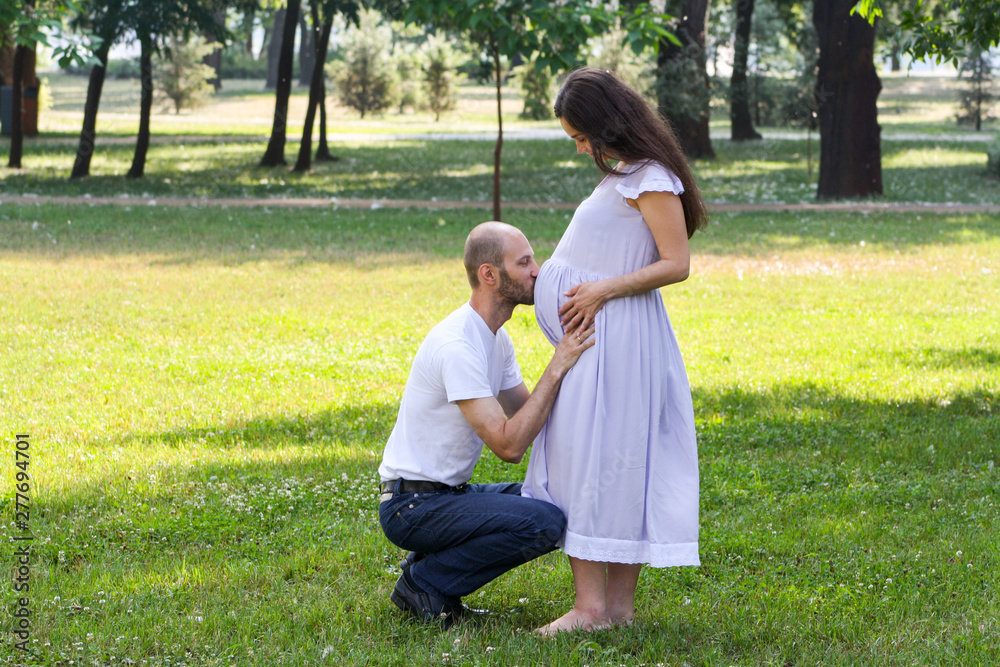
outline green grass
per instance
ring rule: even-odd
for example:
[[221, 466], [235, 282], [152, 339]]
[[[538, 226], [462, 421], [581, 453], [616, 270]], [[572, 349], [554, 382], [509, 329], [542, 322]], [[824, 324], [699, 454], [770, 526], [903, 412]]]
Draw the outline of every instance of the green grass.
[[[330, 132], [338, 134], [330, 146], [341, 162], [315, 165], [308, 174], [292, 174], [288, 167], [263, 169], [256, 166], [264, 153], [273, 113], [273, 94], [263, 91], [261, 81], [228, 81], [207, 108], [180, 115], [159, 112], [153, 119], [153, 144], [146, 162], [146, 177], [136, 180], [124, 179], [132, 161], [138, 117], [137, 81], [108, 80], [101, 109], [97, 144], [89, 179], [68, 180], [78, 142], [86, 78], [51, 74], [52, 107], [42, 113], [42, 137], [27, 140], [21, 171], [0, 171], [2, 193], [149, 198], [168, 196], [223, 197], [324, 197], [491, 201], [494, 140], [373, 140], [371, 136], [388, 133], [479, 132], [491, 137], [495, 130], [495, 110], [490, 87], [463, 85], [460, 110], [437, 123], [426, 113], [389, 114], [361, 119], [355, 113], [333, 105], [330, 111]], [[949, 77], [886, 77], [879, 120], [885, 128], [882, 156], [885, 202], [996, 203], [998, 180], [987, 171], [986, 143], [960, 139], [985, 136], [953, 125], [957, 83]], [[810, 142], [800, 138], [736, 143], [717, 137], [713, 143], [719, 159], [696, 162], [694, 166], [706, 197], [713, 202], [815, 202], [820, 140], [815, 134]], [[589, 159], [576, 155], [570, 140], [510, 140], [504, 145], [502, 195], [506, 201], [576, 202], [587, 195], [599, 177]], [[515, 88], [504, 89], [504, 128], [558, 128], [556, 121], [525, 122], [516, 118], [522, 105]], [[306, 92], [299, 90], [292, 96], [288, 132], [294, 136], [300, 133]], [[285, 154], [290, 166], [296, 161], [298, 140], [288, 141]], [[725, 136], [728, 128], [720, 118], [713, 127]], [[919, 140], [902, 138], [915, 133], [925, 137]]]
[[[562, 555], [552, 553], [492, 583], [469, 600], [496, 613], [486, 621], [445, 632], [409, 623], [387, 599], [401, 553], [383, 538], [376, 521], [375, 472], [415, 348], [429, 327], [468, 297], [459, 255], [462, 239], [479, 218], [467, 212], [379, 211], [68, 206], [0, 205], [0, 393], [5, 415], [3, 512], [13, 517], [13, 433], [31, 433], [33, 562], [31, 574], [32, 654], [17, 653], [5, 634], [0, 663], [22, 665], [811, 665], [991, 664], [1000, 646], [997, 616], [1000, 340], [995, 311], [1000, 234], [991, 216], [806, 213], [717, 215], [707, 233], [695, 236], [692, 278], [663, 292], [686, 359], [695, 402], [701, 465], [701, 568], [645, 571], [639, 585], [639, 620], [632, 628], [539, 640], [529, 630], [566, 611], [572, 600], [571, 575]], [[521, 308], [508, 325], [530, 384], [551, 354], [528, 309]], [[540, 208], [518, 218], [541, 258], [550, 254], [567, 220]], [[484, 455], [476, 481], [519, 480], [524, 471]], [[3, 606], [14, 611], [15, 593], [5, 585]]]
[[[341, 162], [318, 164], [308, 173], [294, 174], [286, 167], [267, 169], [256, 167], [266, 147], [261, 141], [189, 137], [156, 144], [150, 150], [145, 177], [136, 181], [123, 178], [131, 163], [133, 147], [119, 144], [99, 148], [94, 158], [90, 178], [68, 180], [74, 149], [67, 143], [47, 143], [32, 149], [21, 172], [6, 171], [2, 181], [4, 192], [73, 196], [127, 196], [135, 198], [166, 196], [223, 197], [324, 197], [491, 201], [493, 142], [468, 140], [340, 141], [332, 147]], [[718, 158], [693, 164], [706, 198], [713, 202], [815, 202], [819, 141], [779, 140], [745, 143], [715, 140]], [[884, 202], [996, 203], [1000, 184], [987, 170], [985, 147], [973, 143], [940, 141], [896, 141], [883, 144]], [[589, 157], [576, 155], [569, 140], [518, 140], [505, 143], [502, 194], [505, 201], [526, 201], [539, 203], [576, 202], [588, 195], [600, 177]], [[295, 162], [297, 143], [285, 152], [290, 164]], [[812, 180], [808, 176], [811, 150]]]

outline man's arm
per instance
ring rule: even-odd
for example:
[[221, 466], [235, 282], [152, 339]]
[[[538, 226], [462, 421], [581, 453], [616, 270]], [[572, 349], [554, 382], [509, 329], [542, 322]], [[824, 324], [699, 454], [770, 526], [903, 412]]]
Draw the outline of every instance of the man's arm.
[[500, 391], [498, 400], [507, 418], [512, 418], [517, 412], [527, 401], [530, 397], [531, 393], [524, 382], [510, 389]]
[[[563, 378], [585, 350], [593, 346], [595, 342], [593, 335], [595, 328], [592, 326], [578, 334], [576, 329], [566, 331], [535, 388], [528, 396], [518, 391], [504, 397], [504, 405], [494, 397], [456, 401], [466, 419], [489, 449], [505, 462], [518, 463], [541, 429], [550, 412]], [[509, 420], [504, 409], [514, 407], [522, 397], [524, 401]]]

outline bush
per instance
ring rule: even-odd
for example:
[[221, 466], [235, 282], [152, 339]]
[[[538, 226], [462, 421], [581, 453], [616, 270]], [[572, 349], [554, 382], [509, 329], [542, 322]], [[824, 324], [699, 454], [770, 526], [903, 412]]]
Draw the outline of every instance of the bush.
[[177, 113], [183, 108], [194, 108], [203, 104], [214, 93], [214, 87], [210, 82], [216, 75], [215, 70], [203, 62], [204, 57], [216, 48], [216, 44], [206, 44], [202, 39], [194, 39], [185, 42], [178, 38], [170, 38], [163, 54], [154, 63], [154, 79], [159, 85], [159, 97], [172, 103]]
[[552, 102], [552, 86], [553, 78], [548, 69], [539, 70], [533, 62], [527, 62], [518, 67], [518, 75], [524, 100], [524, 107], [521, 113], [521, 118], [535, 120], [545, 120], [553, 117]]
[[139, 79], [141, 76], [141, 66], [138, 58], [129, 58], [127, 59], [109, 59], [105, 74], [107, 78], [122, 79]]
[[420, 108], [423, 103], [422, 80], [422, 57], [420, 52], [412, 49], [397, 49], [397, 54], [393, 57], [399, 82], [397, 103], [399, 113], [403, 114], [406, 107], [414, 109]]
[[657, 87], [661, 92], [659, 102], [663, 113], [670, 118], [698, 118], [710, 103], [710, 92], [699, 64], [700, 51], [695, 47], [683, 50], [661, 65], [658, 71]]
[[247, 52], [243, 44], [235, 43], [223, 48], [220, 75], [222, 79], [267, 79], [267, 58], [255, 58]]
[[372, 10], [366, 10], [361, 13], [359, 25], [345, 36], [339, 54], [343, 59], [330, 64], [327, 69], [342, 103], [360, 112], [362, 118], [369, 112], [379, 112], [392, 107], [397, 95], [398, 83], [395, 70], [390, 58], [392, 47], [392, 29], [382, 22], [380, 14]]
[[424, 71], [424, 90], [427, 106], [435, 115], [435, 121], [439, 120], [441, 113], [453, 110], [457, 104], [457, 80], [456, 67], [459, 55], [447, 40], [433, 35], [428, 40], [424, 47], [425, 66]]

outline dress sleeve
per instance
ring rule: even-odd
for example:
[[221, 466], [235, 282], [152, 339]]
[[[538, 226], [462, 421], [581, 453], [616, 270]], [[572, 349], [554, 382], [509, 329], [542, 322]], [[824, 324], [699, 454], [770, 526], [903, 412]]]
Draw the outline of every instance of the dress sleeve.
[[659, 163], [651, 162], [640, 166], [618, 180], [615, 186], [616, 190], [627, 199], [635, 199], [644, 192], [669, 192], [680, 196], [684, 191], [683, 184], [674, 173]]

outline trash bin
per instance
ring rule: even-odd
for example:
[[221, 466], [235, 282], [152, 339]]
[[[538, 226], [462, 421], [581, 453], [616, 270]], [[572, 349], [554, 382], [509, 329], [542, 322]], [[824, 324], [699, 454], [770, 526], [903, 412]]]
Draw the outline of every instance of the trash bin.
[[9, 136], [12, 132], [12, 124], [13, 86], [2, 86], [0, 89], [0, 134]]
[[24, 87], [22, 98], [22, 128], [24, 136], [34, 137], [38, 135], [38, 116], [39, 86]]
[[[38, 107], [39, 87], [33, 86], [23, 88], [21, 113], [22, 125], [22, 132], [24, 136], [36, 136], [38, 132]], [[12, 135], [13, 107], [13, 86], [1, 86], [0, 91], [0, 134], [7, 136]]]

